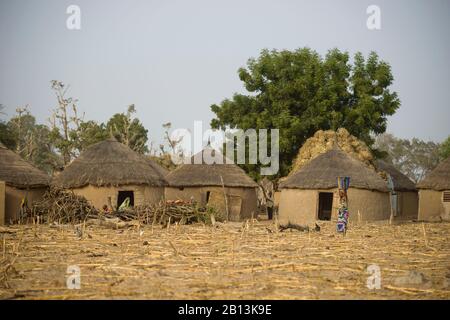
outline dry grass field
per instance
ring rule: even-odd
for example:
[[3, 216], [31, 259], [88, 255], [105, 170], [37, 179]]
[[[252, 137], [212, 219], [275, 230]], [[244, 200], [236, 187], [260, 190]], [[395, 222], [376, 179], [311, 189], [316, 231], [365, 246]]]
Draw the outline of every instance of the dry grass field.
[[[27, 225], [0, 228], [0, 299], [6, 299], [450, 299], [450, 223], [408, 223], [400, 225], [374, 224], [352, 226], [345, 237], [335, 233], [334, 224], [323, 222], [321, 232], [277, 231], [269, 221], [243, 223], [226, 223], [215, 227], [203, 225], [172, 225], [168, 228], [141, 226], [119, 229], [114, 229], [97, 226], [86, 226], [78, 231], [72, 226]], [[69, 290], [66, 285], [67, 267], [76, 264], [81, 271], [81, 288]], [[381, 272], [381, 289], [367, 289], [367, 266], [377, 264]]]

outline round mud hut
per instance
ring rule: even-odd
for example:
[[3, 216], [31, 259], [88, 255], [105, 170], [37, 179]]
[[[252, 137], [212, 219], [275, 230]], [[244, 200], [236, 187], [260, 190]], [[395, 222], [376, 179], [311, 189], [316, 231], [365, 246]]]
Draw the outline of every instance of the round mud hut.
[[182, 165], [169, 173], [166, 177], [169, 185], [166, 189], [165, 196], [167, 200], [181, 200], [188, 201], [193, 200], [202, 205], [209, 205], [216, 208], [227, 219], [231, 221], [238, 221], [249, 218], [257, 217], [257, 190], [258, 186], [241, 168], [234, 164], [230, 164], [226, 162], [226, 158], [219, 152], [207, 146], [205, 149], [190, 158], [190, 163]]
[[21, 210], [25, 205], [29, 207], [37, 200], [41, 199], [49, 185], [49, 176], [45, 173], [23, 159], [16, 153], [8, 149], [0, 142], [0, 224], [16, 222], [20, 217]]
[[92, 145], [83, 152], [66, 167], [59, 175], [55, 177], [52, 184], [60, 188], [72, 190], [75, 194], [83, 196], [95, 207], [100, 209], [105, 205], [117, 209], [128, 197], [132, 206], [157, 203], [164, 198], [164, 188], [167, 183], [163, 174], [164, 170], [157, 164], [132, 150], [127, 146], [112, 138]]
[[375, 163], [378, 172], [387, 173], [392, 178], [393, 186], [393, 190], [391, 190], [391, 204], [395, 221], [396, 220], [417, 220], [418, 216], [418, 191], [414, 182], [410, 180], [407, 176], [402, 173], [391, 164], [381, 160], [377, 160]]
[[372, 169], [359, 160], [348, 154], [337, 147], [333, 148], [318, 155], [282, 181], [280, 185], [281, 191], [279, 210], [279, 224], [291, 224], [309, 225], [318, 220], [337, 220], [338, 194], [337, 181], [338, 177], [350, 177], [350, 187], [348, 191], [348, 203], [351, 221], [368, 221], [390, 219], [390, 194], [386, 182]]
[[419, 220], [430, 221], [438, 221], [443, 220], [450, 221], [450, 157], [449, 157], [438, 165], [432, 172], [428, 174], [426, 178], [417, 184], [417, 188], [419, 189], [419, 211], [418, 216]]

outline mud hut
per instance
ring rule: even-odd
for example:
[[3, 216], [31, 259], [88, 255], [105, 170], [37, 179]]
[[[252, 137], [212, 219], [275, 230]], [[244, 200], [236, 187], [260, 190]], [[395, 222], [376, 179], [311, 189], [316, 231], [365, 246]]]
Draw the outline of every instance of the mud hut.
[[17, 221], [20, 217], [22, 204], [30, 207], [35, 201], [40, 199], [48, 187], [49, 183], [49, 179], [48, 175], [20, 157], [19, 155], [8, 149], [4, 145], [0, 143], [0, 224], [8, 223]]
[[391, 202], [394, 218], [397, 220], [409, 220], [418, 218], [418, 192], [414, 182], [410, 180], [407, 176], [402, 173], [391, 164], [381, 160], [375, 162], [377, 171], [383, 175], [387, 174], [392, 178], [393, 186], [393, 190], [391, 190]]
[[417, 184], [417, 188], [419, 189], [419, 220], [431, 221], [442, 220], [450, 221], [450, 157], [449, 157], [438, 165], [426, 178]]
[[[166, 178], [170, 186], [166, 188], [165, 196], [167, 200], [176, 200], [180, 199], [186, 201], [193, 200], [202, 205], [209, 204], [217, 209], [231, 221], [236, 221], [257, 216], [257, 190], [258, 186], [241, 168], [234, 164], [228, 164], [225, 157], [219, 152], [207, 146], [204, 150], [191, 157], [189, 164], [184, 164], [169, 173]], [[211, 159], [216, 159], [215, 164]]]
[[279, 210], [279, 219], [281, 224], [291, 223], [307, 225], [319, 220], [336, 220], [338, 201], [337, 190], [337, 178], [347, 176], [351, 178], [350, 187], [348, 191], [348, 202], [351, 221], [368, 221], [388, 219], [390, 215], [390, 197], [386, 182], [372, 169], [359, 160], [335, 146], [331, 149], [319, 155], [282, 181], [280, 185], [281, 191]]
[[137, 153], [115, 139], [111, 138], [93, 145], [81, 153], [79, 157], [73, 160], [52, 182], [55, 186], [72, 190], [75, 194], [83, 196], [99, 209], [106, 205], [116, 208], [122, 204], [125, 199], [130, 198], [130, 206], [155, 203], [164, 198], [164, 188], [167, 183], [163, 175], [163, 171], [157, 164]]

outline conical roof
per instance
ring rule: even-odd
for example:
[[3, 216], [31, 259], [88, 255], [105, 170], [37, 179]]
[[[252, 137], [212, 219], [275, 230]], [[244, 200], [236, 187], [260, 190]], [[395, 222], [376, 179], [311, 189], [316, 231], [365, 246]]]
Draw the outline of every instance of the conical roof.
[[417, 191], [416, 187], [414, 182], [410, 180], [407, 176], [402, 173], [391, 164], [381, 160], [377, 160], [376, 162], [376, 166], [378, 170], [382, 170], [390, 175], [393, 181], [394, 185], [394, 189], [397, 191]]
[[422, 189], [430, 189], [438, 191], [450, 190], [450, 157], [443, 161], [431, 172], [420, 182], [417, 184], [417, 188]]
[[73, 188], [82, 187], [87, 185], [100, 186], [113, 186], [135, 184], [140, 185], [165, 186], [167, 183], [162, 174], [163, 170], [159, 168], [159, 165], [132, 150], [127, 146], [112, 138], [95, 144], [89, 147], [81, 153], [79, 157], [73, 160], [52, 182], [56, 185], [65, 188]]
[[350, 176], [350, 187], [364, 189], [388, 192], [387, 184], [374, 170], [368, 167], [359, 160], [349, 155], [336, 147], [334, 148], [322, 153], [285, 179], [279, 187], [283, 188], [310, 189], [329, 189], [337, 187], [337, 177]]
[[0, 181], [4, 181], [7, 185], [19, 188], [24, 188], [31, 187], [29, 188], [44, 187], [49, 185], [49, 176], [44, 172], [40, 170], [27, 161], [21, 158], [19, 155], [5, 147], [1, 142], [0, 144]]
[[[223, 180], [223, 185], [227, 187], [250, 187], [255, 188], [259, 186], [245, 173], [245, 171], [235, 164], [227, 164], [226, 158], [218, 151], [208, 146], [200, 152], [191, 157], [191, 164], [184, 164], [169, 173], [166, 178], [170, 186], [178, 187], [203, 186], [222, 186], [222, 178]], [[206, 160], [211, 156], [216, 159], [222, 159], [222, 163], [212, 163], [213, 161]]]

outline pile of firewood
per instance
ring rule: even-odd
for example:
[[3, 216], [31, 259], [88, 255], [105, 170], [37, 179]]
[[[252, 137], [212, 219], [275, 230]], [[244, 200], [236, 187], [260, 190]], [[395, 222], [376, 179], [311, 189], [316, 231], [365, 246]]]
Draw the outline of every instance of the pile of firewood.
[[76, 195], [72, 192], [54, 188], [52, 188], [45, 193], [42, 199], [34, 204], [28, 217], [35, 220], [39, 219], [40, 222], [47, 223], [51, 223], [56, 222], [60, 224], [71, 223], [77, 223], [86, 220], [88, 217], [97, 215], [97, 211], [84, 197]]
[[29, 220], [38, 221], [42, 223], [75, 224], [91, 219], [104, 220], [114, 219], [126, 222], [134, 221], [143, 224], [159, 224], [166, 225], [172, 223], [187, 224], [195, 222], [213, 223], [222, 219], [218, 212], [211, 207], [201, 206], [194, 202], [178, 200], [174, 201], [162, 201], [156, 204], [151, 205], [147, 204], [109, 212], [97, 211], [84, 197], [76, 195], [72, 192], [54, 188], [44, 194], [43, 199], [35, 203], [26, 217]]
[[200, 206], [194, 202], [188, 202], [180, 200], [162, 202], [152, 205], [142, 205], [120, 211], [115, 211], [111, 213], [103, 214], [103, 216], [109, 218], [116, 217], [123, 221], [127, 221], [136, 220], [143, 224], [160, 224], [165, 225], [177, 222], [181, 224], [187, 224], [195, 222], [199, 222], [210, 223], [213, 218], [213, 221], [218, 221], [222, 220], [220, 216], [214, 209], [210, 207]]

